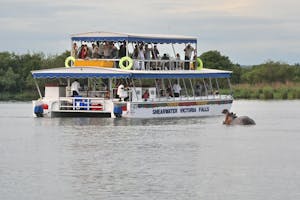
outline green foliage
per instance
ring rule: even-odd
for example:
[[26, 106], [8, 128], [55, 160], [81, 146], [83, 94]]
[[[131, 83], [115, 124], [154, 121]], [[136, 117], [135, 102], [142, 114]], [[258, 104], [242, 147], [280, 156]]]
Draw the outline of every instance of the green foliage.
[[235, 85], [233, 87], [234, 93], [234, 97], [237, 99], [260, 99], [264, 100], [277, 99], [285, 100], [283, 99], [300, 99], [300, 87], [299, 83], [289, 84], [275, 83], [277, 84], [267, 84], [253, 85], [249, 84]]
[[[258, 65], [250, 67], [242, 67], [238, 64], [233, 64], [231, 60], [226, 56], [217, 51], [210, 51], [203, 53], [200, 57], [204, 64], [204, 68], [210, 68], [233, 71], [231, 81], [234, 87], [234, 98], [261, 99], [300, 99], [300, 91], [299, 87], [300, 79], [300, 64], [289, 65], [285, 63], [271, 61]], [[18, 55], [14, 53], [6, 52], [0, 52], [0, 100], [7, 100], [12, 99], [19, 100], [28, 100], [36, 98], [37, 94], [33, 78], [32, 77], [30, 71], [49, 68], [63, 67], [65, 59], [70, 55], [70, 51], [65, 51], [63, 54], [46, 56], [42, 53], [39, 53]], [[219, 83], [222, 89], [222, 85], [227, 85], [226, 80], [220, 80]], [[43, 87], [45, 80], [40, 80], [39, 83]], [[278, 83], [280, 86], [273, 86]], [[261, 84], [263, 86], [257, 86], [257, 84]]]
[[32, 77], [30, 72], [33, 70], [45, 69], [48, 68], [63, 67], [64, 65], [65, 58], [69, 56], [70, 52], [67, 51], [59, 55], [50, 56], [46, 56], [42, 53], [37, 53], [31, 54], [29, 53], [21, 55], [17, 55], [14, 53], [4, 52], [0, 52], [0, 99], [3, 100], [13, 99], [16, 100], [23, 100], [36, 95], [36, 93], [31, 91], [36, 91], [35, 85]]
[[242, 70], [241, 66], [237, 64], [233, 64], [227, 56], [221, 55], [222, 54], [218, 51], [210, 51], [203, 53], [200, 57], [203, 62], [205, 68], [216, 69], [224, 70], [228, 70], [233, 72], [232, 77], [232, 83], [240, 83]]
[[254, 84], [261, 83], [270, 83], [279, 82], [284, 83], [290, 81], [295, 81], [299, 80], [299, 67], [291, 66], [287, 64], [278, 62], [269, 61], [269, 62], [260, 65], [254, 66], [250, 69], [246, 71], [242, 74], [241, 78], [241, 82], [246, 83]]

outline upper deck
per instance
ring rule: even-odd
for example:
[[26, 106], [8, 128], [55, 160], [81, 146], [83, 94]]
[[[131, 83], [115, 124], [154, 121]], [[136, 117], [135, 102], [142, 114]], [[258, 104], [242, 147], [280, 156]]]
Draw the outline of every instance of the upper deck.
[[72, 34], [71, 37], [72, 45], [71, 54], [75, 59], [73, 66], [78, 67], [83, 67], [87, 66], [92, 67], [119, 68], [122, 63], [120, 63], [120, 59], [124, 57], [131, 58], [132, 62], [130, 69], [137, 70], [192, 70], [196, 69], [199, 63], [196, 63], [197, 53], [197, 40], [195, 37], [175, 35], [147, 34], [132, 34], [124, 33], [102, 32], [86, 32], [88, 33]]

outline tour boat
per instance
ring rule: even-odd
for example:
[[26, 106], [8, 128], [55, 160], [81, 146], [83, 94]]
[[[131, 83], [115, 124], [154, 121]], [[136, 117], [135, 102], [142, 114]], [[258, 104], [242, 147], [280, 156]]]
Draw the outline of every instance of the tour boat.
[[[71, 35], [72, 45], [83, 46], [79, 51], [75, 48], [70, 51], [72, 55], [66, 59], [65, 67], [36, 70], [31, 72], [35, 81], [40, 98], [33, 101], [33, 115], [37, 117], [101, 117], [152, 118], [187, 117], [201, 117], [221, 115], [224, 109], [230, 110], [233, 100], [230, 83], [231, 71], [211, 69], [204, 68], [201, 60], [196, 57], [197, 39], [193, 37], [169, 35], [131, 34], [104, 32], [90, 32]], [[184, 53], [182, 49], [175, 51], [175, 45], [183, 47], [192, 46], [195, 56], [189, 60], [175, 58], [177, 53]], [[154, 54], [154, 46], [159, 46], [161, 53], [168, 48], [173, 50], [174, 56], [166, 52], [163, 56]], [[71, 90], [71, 83], [76, 80], [80, 83], [79, 94], [74, 95]], [[85, 45], [89, 51], [83, 59], [80, 54]], [[153, 56], [146, 55], [145, 45]], [[45, 88], [43, 92], [39, 89], [39, 84], [43, 84]], [[123, 48], [123, 54], [119, 49], [119, 55], [115, 54], [117, 49]], [[226, 85], [228, 88], [220, 88]], [[91, 49], [91, 45], [96, 48]], [[167, 59], [162, 58], [167, 55]]]

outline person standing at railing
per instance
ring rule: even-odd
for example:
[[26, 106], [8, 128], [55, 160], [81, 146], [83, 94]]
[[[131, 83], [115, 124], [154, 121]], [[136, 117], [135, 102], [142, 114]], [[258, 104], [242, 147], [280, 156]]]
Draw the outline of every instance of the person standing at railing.
[[104, 47], [103, 42], [97, 41], [97, 43], [96, 43], [98, 47], [99, 53], [98, 51], [100, 58], [102, 58], [104, 57]]
[[76, 78], [74, 82], [72, 82], [71, 87], [72, 97], [78, 96], [79, 94], [80, 84]]
[[175, 63], [175, 69], [182, 69], [182, 66], [181, 63], [182, 65], [181, 61], [180, 54], [178, 53], [176, 54]]
[[77, 58], [78, 51], [78, 47], [76, 43], [74, 42], [72, 47], [71, 56], [75, 58]]
[[185, 54], [185, 61], [184, 68], [185, 70], [189, 70], [190, 69], [189, 65], [192, 54], [192, 52], [195, 52], [195, 50], [189, 43], [185, 48], [184, 50]]
[[110, 44], [106, 41], [103, 47], [103, 51], [104, 57], [105, 59], [109, 59], [111, 56], [111, 48]]
[[143, 44], [140, 45], [138, 51], [139, 49], [138, 55], [139, 65], [139, 69], [141, 70], [145, 70], [145, 60], [144, 51]]
[[177, 80], [176, 80], [173, 86], [174, 97], [179, 97], [180, 95], [181, 90], [181, 86], [179, 84]]
[[151, 59], [151, 48], [148, 47], [148, 44], [145, 44], [144, 55], [146, 62], [145, 61], [146, 69], [150, 69], [150, 64], [149, 60]]
[[152, 52], [152, 59], [154, 60], [158, 60], [160, 52], [159, 54], [159, 52], [156, 45], [154, 45], [154, 46], [151, 52]]
[[120, 45], [119, 51], [118, 54], [119, 58], [125, 57], [126, 55], [126, 46], [125, 41], [124, 43]]
[[162, 61], [162, 67], [163, 65], [162, 69], [167, 70], [169, 70], [169, 66], [170, 68], [169, 63], [169, 59], [170, 61], [169, 55], [168, 57], [166, 53], [164, 53], [161, 59]]

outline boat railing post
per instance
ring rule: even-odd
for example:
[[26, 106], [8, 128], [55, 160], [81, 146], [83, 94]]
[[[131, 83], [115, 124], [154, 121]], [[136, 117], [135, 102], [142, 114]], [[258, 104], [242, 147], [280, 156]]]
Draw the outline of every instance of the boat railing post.
[[228, 77], [227, 79], [230, 90], [230, 94], [233, 98], [233, 92], [230, 80]]
[[192, 82], [192, 81], [193, 80], [189, 79], [192, 91], [192, 93], [195, 101], [195, 93], [194, 88]]
[[202, 81], [203, 79], [203, 86], [204, 84], [206, 98], [208, 99], [208, 91], [206, 85], [206, 83], [203, 77]]
[[[183, 84], [185, 89], [185, 93], [188, 98], [188, 91], [186, 86], [185, 81], [186, 80], [182, 79]], [[181, 96], [181, 95], [180, 94], [180, 96]]]

